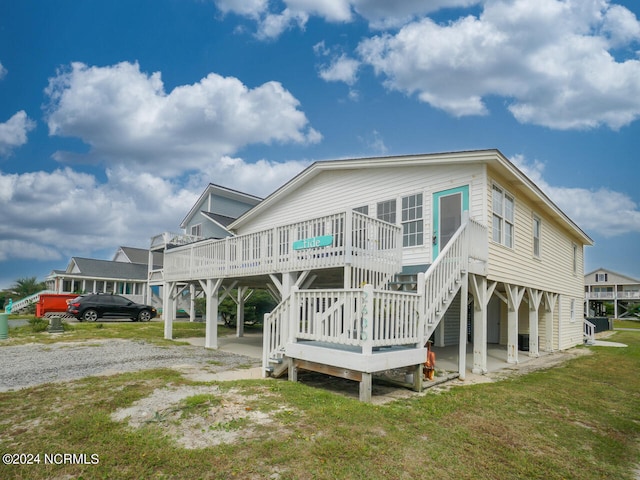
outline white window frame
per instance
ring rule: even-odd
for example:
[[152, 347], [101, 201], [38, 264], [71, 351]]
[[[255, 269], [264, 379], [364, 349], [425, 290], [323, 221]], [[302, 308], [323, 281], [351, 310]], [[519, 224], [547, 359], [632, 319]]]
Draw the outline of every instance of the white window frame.
[[401, 222], [403, 230], [403, 247], [412, 247], [424, 245], [424, 225], [423, 216], [424, 208], [423, 201], [424, 197], [422, 193], [406, 196], [401, 198]]
[[542, 255], [542, 221], [540, 217], [534, 214], [532, 221], [532, 230], [533, 252], [533, 256], [538, 259], [541, 259]]
[[357, 207], [352, 210], [354, 211], [365, 215], [369, 215], [369, 207], [368, 205], [364, 205], [364, 206]]
[[389, 223], [396, 224], [397, 218], [397, 202], [395, 198], [386, 201], [378, 202], [376, 206], [376, 217], [377, 219], [385, 221]]
[[599, 282], [604, 282], [604, 283], [608, 282], [608, 274], [606, 273], [596, 273], [595, 276], [595, 281], [601, 283]]
[[[513, 250], [515, 242], [515, 197], [503, 188], [496, 184], [492, 185], [492, 227], [493, 231], [492, 238], [493, 241]], [[511, 205], [511, 211], [508, 210], [508, 205], [507, 200]], [[500, 202], [495, 201], [499, 198]]]
[[190, 234], [191, 236], [200, 237], [202, 236], [202, 224], [200, 223], [193, 225], [190, 228]]

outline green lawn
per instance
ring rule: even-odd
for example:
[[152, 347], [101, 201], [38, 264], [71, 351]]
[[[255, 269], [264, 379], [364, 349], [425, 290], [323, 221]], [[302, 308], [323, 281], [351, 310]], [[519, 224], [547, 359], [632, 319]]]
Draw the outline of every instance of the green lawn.
[[[365, 404], [324, 390], [282, 380], [259, 380], [216, 383], [192, 382], [173, 370], [159, 370], [85, 379], [63, 384], [44, 385], [15, 392], [0, 393], [0, 451], [12, 454], [40, 454], [40, 465], [0, 465], [0, 478], [46, 479], [51, 478], [183, 479], [198, 478], [223, 479], [535, 479], [635, 479], [634, 470], [640, 467], [640, 332], [620, 331], [608, 339], [627, 344], [628, 348], [590, 347], [594, 354], [579, 356], [558, 367], [492, 383], [456, 387], [439, 393], [431, 391], [382, 405]], [[155, 389], [166, 387], [205, 387], [205, 391], [156, 411], [139, 428], [111, 419], [111, 414], [149, 396]], [[219, 436], [229, 439], [221, 444], [194, 449], [185, 448], [171, 434], [188, 430], [195, 436]], [[86, 464], [44, 464], [44, 454], [86, 454]], [[99, 329], [93, 324], [70, 333], [82, 337], [111, 331], [111, 324]], [[128, 324], [122, 331], [154, 329], [154, 324]]]

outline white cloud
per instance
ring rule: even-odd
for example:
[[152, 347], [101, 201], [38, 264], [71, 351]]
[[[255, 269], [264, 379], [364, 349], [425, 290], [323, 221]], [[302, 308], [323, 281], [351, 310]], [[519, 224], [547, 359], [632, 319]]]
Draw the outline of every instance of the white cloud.
[[[383, 34], [362, 41], [358, 49], [363, 61], [372, 66], [377, 74], [384, 76], [387, 88], [417, 95], [419, 99], [454, 115], [483, 115], [488, 113], [484, 99], [489, 96], [501, 96], [510, 101], [509, 109], [520, 122], [537, 124], [560, 129], [587, 128], [605, 125], [615, 129], [630, 123], [640, 115], [640, 61], [634, 59], [618, 62], [610, 52], [612, 47], [629, 46], [640, 39], [640, 24], [629, 10], [602, 0], [593, 0], [586, 2], [565, 2], [557, 0], [488, 0], [480, 17], [468, 16], [446, 25], [441, 25], [428, 18], [406, 25], [396, 34]], [[610, 32], [616, 26], [616, 35]]]
[[21, 110], [15, 114], [5, 123], [0, 123], [0, 156], [8, 155], [11, 151], [13, 149], [27, 143], [27, 133], [35, 128], [35, 122], [29, 119], [25, 111]]
[[209, 181], [259, 196], [267, 196], [310, 164], [304, 161], [277, 163], [263, 160], [253, 163], [226, 156], [202, 166], [202, 170], [187, 180], [185, 184], [179, 184], [150, 173], [138, 173], [125, 166], [115, 166], [106, 170], [107, 181], [103, 184], [94, 176], [67, 167], [50, 172], [41, 171], [19, 174], [5, 174], [0, 171], [0, 229], [0, 261], [20, 259], [29, 260], [66, 260], [72, 256], [91, 256], [97, 251], [113, 250], [120, 245], [148, 248], [151, 236], [166, 231], [175, 231]]
[[5, 67], [0, 63], [0, 79], [1, 79], [6, 75], [7, 71]]
[[360, 64], [360, 62], [352, 58], [347, 57], [345, 53], [333, 59], [330, 65], [322, 67], [319, 73], [320, 77], [326, 81], [340, 81], [352, 86], [357, 80], [357, 75]]
[[175, 228], [201, 192], [187, 190], [157, 177], [147, 174], [136, 175], [127, 169], [118, 167], [107, 171], [107, 182], [101, 185], [94, 176], [65, 168], [49, 173], [43, 171], [19, 174], [0, 174], [0, 197], [3, 207], [0, 211], [0, 260], [20, 258], [41, 260], [62, 259], [74, 255], [84, 255], [97, 250], [114, 249], [121, 244], [146, 247], [152, 235]]
[[264, 39], [275, 39], [284, 31], [295, 26], [304, 28], [309, 18], [313, 16], [334, 23], [345, 23], [352, 22], [356, 17], [355, 13], [367, 20], [372, 28], [380, 28], [397, 27], [416, 17], [445, 8], [456, 7], [466, 7], [480, 3], [483, 0], [404, 0], [400, 2], [393, 2], [386, 0], [283, 0], [284, 7], [281, 11], [270, 9], [269, 4], [266, 0], [245, 0], [241, 1], [227, 0], [214, 0], [217, 7], [225, 14], [231, 12], [257, 21], [258, 25], [257, 37]]
[[511, 160], [578, 225], [589, 234], [596, 233], [604, 237], [608, 238], [631, 233], [640, 233], [640, 206], [630, 197], [625, 193], [605, 188], [594, 190], [551, 185], [543, 178], [544, 164], [540, 162], [529, 163], [522, 155], [516, 155]]
[[50, 135], [78, 137], [92, 148], [86, 156], [57, 151], [56, 159], [66, 162], [102, 163], [109, 165], [126, 166], [164, 176], [170, 176], [190, 170], [200, 170], [204, 164], [233, 153], [250, 144], [289, 143], [306, 144], [320, 141], [321, 135], [309, 126], [306, 116], [299, 108], [299, 102], [277, 82], [269, 82], [252, 89], [245, 86], [240, 80], [211, 73], [197, 83], [178, 87], [166, 93], [159, 72], [148, 75], [142, 72], [137, 64], [124, 62], [110, 67], [90, 67], [80, 63], [72, 64], [70, 70], [60, 73], [50, 81], [45, 93], [52, 99], [47, 114]]
[[217, 162], [213, 162], [205, 167], [202, 172], [197, 178], [205, 177], [214, 183], [220, 184], [241, 191], [264, 197], [268, 195], [299, 173], [311, 163], [307, 161], [291, 161], [278, 163], [262, 159], [254, 163], [247, 163], [242, 158], [223, 157]]
[[230, 13], [234, 13], [242, 16], [246, 16], [255, 19], [260, 17], [268, 8], [268, 0], [215, 0], [216, 6], [225, 14]]

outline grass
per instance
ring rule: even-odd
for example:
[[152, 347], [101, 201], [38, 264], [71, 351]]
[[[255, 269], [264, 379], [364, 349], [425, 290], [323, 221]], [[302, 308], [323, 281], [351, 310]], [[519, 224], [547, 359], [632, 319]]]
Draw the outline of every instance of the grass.
[[618, 319], [614, 320], [614, 329], [621, 328], [627, 328], [640, 329], [640, 320], [623, 320]]
[[[627, 344], [628, 348], [590, 347], [593, 355], [580, 356], [554, 368], [493, 383], [456, 387], [440, 393], [429, 392], [383, 405], [365, 404], [327, 391], [283, 380], [250, 380], [211, 385], [212, 393], [191, 396], [176, 406], [190, 419], [207, 409], [228, 404], [232, 388], [247, 399], [246, 409], [272, 413], [280, 427], [265, 426], [262, 435], [241, 437], [235, 442], [194, 450], [181, 447], [152, 422], [138, 430], [110, 419], [111, 412], [126, 407], [166, 385], [207, 385], [186, 380], [173, 370], [156, 370], [44, 385], [15, 392], [0, 393], [0, 450], [4, 453], [81, 453], [98, 455], [99, 464], [25, 465], [0, 465], [0, 478], [35, 479], [58, 478], [141, 478], [150, 479], [183, 478], [224, 479], [232, 478], [325, 479], [414, 479], [422, 478], [455, 479], [634, 479], [640, 456], [640, 331], [620, 331], [608, 339]], [[253, 421], [237, 417], [210, 428], [241, 431]]]
[[[0, 347], [8, 345], [15, 345], [35, 342], [40, 343], [53, 343], [63, 341], [81, 341], [110, 338], [117, 338], [147, 341], [159, 344], [170, 344], [175, 345], [175, 340], [193, 337], [205, 337], [205, 322], [173, 321], [173, 341], [164, 339], [164, 323], [156, 321], [146, 322], [111, 321], [91, 323], [63, 322], [64, 334], [50, 334], [45, 331], [35, 331], [32, 327], [33, 319], [29, 319], [30, 324], [9, 329], [8, 339], [0, 342]], [[218, 336], [225, 336], [235, 333], [235, 330], [222, 325], [218, 325]], [[245, 331], [250, 332], [252, 327], [246, 327]]]

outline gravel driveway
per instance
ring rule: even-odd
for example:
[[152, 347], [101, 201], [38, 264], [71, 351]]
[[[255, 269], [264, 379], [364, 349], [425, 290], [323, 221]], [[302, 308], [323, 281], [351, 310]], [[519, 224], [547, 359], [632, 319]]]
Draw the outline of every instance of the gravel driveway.
[[0, 347], [0, 391], [13, 390], [45, 383], [72, 380], [89, 376], [110, 374], [166, 367], [186, 366], [205, 368], [210, 372], [219, 372], [236, 368], [241, 365], [256, 364], [256, 359], [223, 351], [188, 345], [170, 346], [159, 346], [139, 341], [117, 340], [96, 340], [80, 342], [65, 342], [50, 344], [34, 344]]

